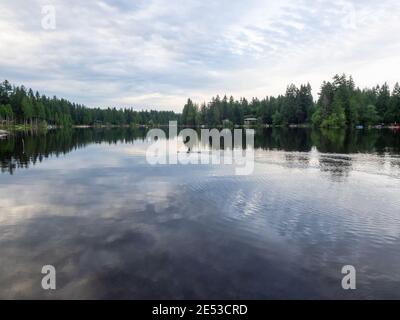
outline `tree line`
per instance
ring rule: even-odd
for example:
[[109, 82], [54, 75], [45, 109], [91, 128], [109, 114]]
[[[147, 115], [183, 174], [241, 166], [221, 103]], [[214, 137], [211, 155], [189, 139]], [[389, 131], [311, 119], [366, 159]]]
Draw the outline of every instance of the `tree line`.
[[254, 98], [249, 101], [245, 98], [237, 100], [232, 97], [213, 97], [209, 103], [196, 104], [189, 98], [181, 114], [170, 111], [137, 111], [131, 108], [120, 109], [114, 108], [101, 109], [97, 108], [88, 108], [83, 105], [73, 103], [65, 99], [55, 97], [49, 98], [23, 86], [13, 86], [6, 80], [0, 84], [0, 122], [30, 125], [46, 124], [63, 126], [78, 125], [165, 125], [172, 120], [176, 120], [182, 125], [193, 126], [204, 125], [208, 126], [243, 125], [246, 119], [251, 118], [260, 124], [265, 124], [277, 126], [312, 124], [319, 127], [352, 127], [358, 125], [365, 126], [383, 124], [387, 125], [400, 123], [400, 87], [397, 82], [392, 91], [386, 83], [381, 86], [370, 88], [361, 89], [356, 86], [352, 78], [344, 75], [335, 75], [331, 81], [323, 82], [318, 95], [318, 100], [313, 99], [311, 84], [305, 84], [298, 87], [293, 84], [288, 86], [285, 94], [276, 97], [268, 96], [262, 99]]
[[7, 124], [44, 125], [70, 126], [71, 125], [115, 125], [150, 124], [159, 125], [168, 124], [169, 120], [178, 120], [179, 115], [171, 111], [161, 111], [151, 110], [137, 111], [130, 108], [121, 109], [113, 108], [102, 109], [98, 108], [88, 108], [80, 104], [73, 103], [65, 99], [59, 98], [55, 96], [51, 98], [44, 95], [40, 95], [36, 90], [35, 94], [32, 89], [27, 89], [23, 86], [13, 86], [6, 80], [0, 84], [0, 121]]
[[322, 84], [317, 101], [313, 100], [311, 84], [302, 85], [298, 88], [293, 84], [288, 86], [285, 94], [276, 97], [270, 96], [263, 99], [254, 98], [250, 101], [244, 98], [236, 100], [232, 97], [225, 96], [221, 99], [218, 95], [208, 103], [204, 103], [200, 105], [195, 104], [189, 98], [183, 109], [181, 123], [188, 125], [200, 125], [204, 124], [213, 126], [227, 124], [243, 125], [246, 118], [256, 119], [259, 123], [280, 126], [306, 124], [312, 124], [319, 127], [342, 127], [360, 125], [395, 124], [400, 122], [400, 87], [397, 82], [392, 92], [387, 84], [370, 88], [361, 89], [355, 86], [353, 79], [343, 74], [334, 76], [333, 80]]

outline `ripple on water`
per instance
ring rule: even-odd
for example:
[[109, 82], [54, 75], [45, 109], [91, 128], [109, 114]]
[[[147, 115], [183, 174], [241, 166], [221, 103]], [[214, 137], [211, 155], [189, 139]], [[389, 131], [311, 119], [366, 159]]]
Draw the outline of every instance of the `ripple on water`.
[[[336, 184], [315, 172], [297, 171], [283, 174], [264, 174], [256, 176], [241, 177], [237, 176], [200, 178], [185, 185], [187, 192], [192, 193], [198, 203], [209, 203], [215, 208], [215, 212], [211, 213], [214, 228], [227, 232], [235, 233], [244, 239], [248, 238], [268, 241], [269, 237], [278, 238], [284, 241], [313, 243], [324, 242], [335, 243], [342, 237], [348, 240], [352, 238], [358, 241], [364, 240], [372, 246], [377, 248], [385, 245], [399, 242], [400, 224], [399, 202], [395, 196], [396, 185], [386, 190], [376, 189], [376, 185], [357, 189], [358, 180], [349, 181], [347, 185]], [[350, 161], [348, 157], [335, 157], [334, 161], [345, 162]], [[382, 194], [385, 194], [386, 204], [382, 203]], [[371, 194], [371, 190], [379, 191]]]

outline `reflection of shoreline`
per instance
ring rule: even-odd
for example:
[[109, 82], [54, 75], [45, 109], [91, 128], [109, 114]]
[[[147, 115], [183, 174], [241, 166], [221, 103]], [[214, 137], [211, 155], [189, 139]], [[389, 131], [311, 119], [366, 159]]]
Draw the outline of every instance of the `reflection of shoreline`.
[[[130, 143], [136, 141], [145, 141], [148, 128], [125, 128], [117, 127], [115, 128], [95, 128], [55, 129], [42, 132], [29, 131], [23, 132], [15, 132], [0, 140], [0, 163], [1, 171], [12, 173], [18, 168], [27, 168], [32, 164], [42, 161], [52, 155], [59, 156], [80, 148], [84, 148], [91, 144], [107, 143], [111, 144], [122, 143]], [[383, 155], [387, 154], [400, 155], [400, 133], [390, 129], [374, 130], [315, 130], [308, 128], [265, 128], [255, 131], [255, 150], [269, 150], [289, 152], [311, 153], [314, 147], [321, 154], [355, 154], [362, 153]], [[208, 150], [209, 146], [205, 143], [200, 150]], [[299, 162], [305, 159], [298, 159]]]

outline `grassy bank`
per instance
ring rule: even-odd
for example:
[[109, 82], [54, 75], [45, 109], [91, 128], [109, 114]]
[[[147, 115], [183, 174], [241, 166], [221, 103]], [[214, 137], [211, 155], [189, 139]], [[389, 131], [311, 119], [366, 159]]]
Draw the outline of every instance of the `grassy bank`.
[[0, 125], [0, 130], [7, 132], [22, 131], [30, 131], [47, 130], [47, 126], [43, 126], [39, 125], [40, 126], [33, 125], [15, 124], [11, 125]]

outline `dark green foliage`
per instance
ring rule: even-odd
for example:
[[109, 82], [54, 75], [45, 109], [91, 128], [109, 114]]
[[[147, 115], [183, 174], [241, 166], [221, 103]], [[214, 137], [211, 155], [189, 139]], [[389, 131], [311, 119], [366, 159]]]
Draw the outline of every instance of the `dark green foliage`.
[[198, 106], [194, 105], [190, 98], [188, 100], [183, 109], [181, 121], [186, 125], [194, 126], [199, 124], [200, 120], [198, 112]]
[[7, 123], [39, 125], [45, 123], [52, 125], [70, 126], [71, 125], [136, 125], [165, 125], [171, 120], [178, 120], [179, 115], [171, 111], [136, 111], [132, 109], [123, 109], [109, 108], [105, 109], [95, 108], [87, 108], [83, 105], [72, 103], [64, 99], [60, 99], [56, 97], [50, 98], [38, 93], [34, 94], [31, 89], [27, 90], [23, 86], [19, 87], [12, 87], [7, 80], [0, 84], [0, 123], [5, 120]]
[[397, 93], [400, 89], [397, 84], [391, 97], [389, 88], [386, 83], [381, 87], [377, 86], [377, 88], [360, 90], [356, 88], [352, 78], [347, 79], [345, 75], [341, 76], [337, 75], [333, 78], [333, 82], [323, 82], [316, 107], [311, 120], [314, 125], [324, 127], [338, 128], [347, 126], [352, 128], [356, 125], [375, 125], [381, 123], [387, 124], [396, 123], [396, 114], [398, 114], [398, 109], [396, 99]]
[[392, 95], [390, 99], [389, 106], [385, 114], [385, 120], [391, 123], [395, 123], [399, 124], [400, 122], [400, 86], [397, 82], [394, 88]]
[[310, 84], [302, 85], [298, 88], [293, 84], [287, 87], [285, 95], [280, 95], [276, 97], [268, 96], [260, 100], [257, 98], [236, 100], [232, 97], [213, 97], [209, 103], [204, 103], [199, 106], [189, 98], [185, 104], [181, 115], [166, 111], [136, 111], [132, 109], [100, 108], [90, 108], [55, 97], [50, 98], [33, 91], [24, 87], [12, 87], [7, 80], [0, 84], [0, 122], [32, 124], [45, 123], [52, 125], [164, 125], [173, 120], [179, 121], [181, 125], [196, 126], [200, 125], [215, 126], [222, 126], [228, 123], [235, 125], [243, 125], [246, 118], [258, 118], [258, 123], [281, 126], [311, 123], [319, 127], [332, 128], [353, 127], [357, 125], [368, 125], [400, 123], [400, 87], [397, 83], [392, 93], [386, 83], [382, 86], [362, 90], [356, 87], [352, 77], [347, 78], [344, 74], [335, 76], [332, 82], [324, 82], [321, 87], [318, 100], [314, 102]]
[[249, 102], [244, 97], [236, 101], [232, 96], [228, 99], [226, 95], [221, 99], [218, 95], [207, 104], [203, 103], [200, 108], [189, 99], [183, 110], [182, 117], [182, 124], [187, 125], [202, 124], [210, 126], [221, 126], [225, 123], [229, 122], [238, 125], [243, 125], [245, 117], [258, 118], [260, 123], [277, 125], [298, 124], [303, 124], [309, 122], [311, 118], [311, 113], [314, 108], [313, 98], [311, 92], [311, 85], [302, 85], [299, 90], [295, 85], [288, 86], [286, 96], [271, 97], [267, 97], [261, 100], [254, 98]]

